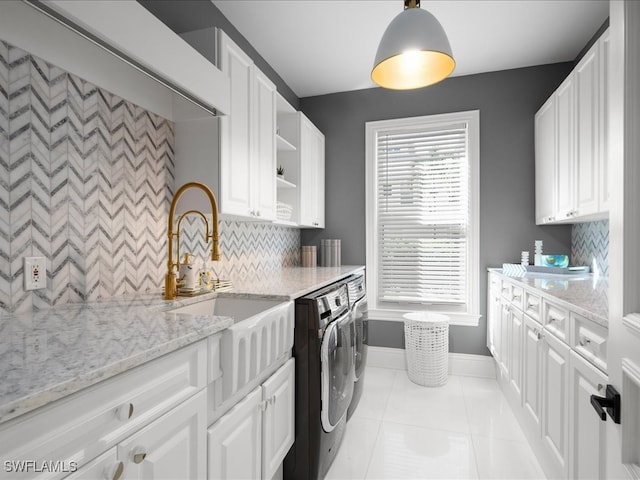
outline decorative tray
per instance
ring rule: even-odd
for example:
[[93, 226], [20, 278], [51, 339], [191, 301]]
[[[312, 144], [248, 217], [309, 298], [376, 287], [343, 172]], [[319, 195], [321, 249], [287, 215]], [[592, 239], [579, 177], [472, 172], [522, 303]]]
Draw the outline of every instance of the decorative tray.
[[527, 272], [532, 273], [541, 273], [559, 275], [575, 275], [589, 273], [590, 271], [590, 266], [571, 266], [562, 268], [558, 267], [534, 266], [530, 265], [524, 266], [520, 264], [510, 264], [506, 263], [502, 265], [503, 274], [511, 276], [520, 276], [526, 274]]

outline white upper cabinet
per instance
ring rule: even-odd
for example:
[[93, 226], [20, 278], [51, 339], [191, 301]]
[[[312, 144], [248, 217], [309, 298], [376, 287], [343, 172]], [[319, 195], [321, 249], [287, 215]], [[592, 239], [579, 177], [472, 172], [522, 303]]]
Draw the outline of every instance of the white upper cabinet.
[[[45, 11], [45, 15], [21, 2], [0, 2], [0, 28], [2, 39], [45, 59], [60, 67], [164, 117], [174, 120], [186, 118], [202, 118], [215, 112], [226, 114], [229, 108], [229, 80], [218, 69], [140, 4], [133, 0], [112, 1], [108, 0], [52, 0], [36, 4], [35, 8]], [[93, 36], [94, 41], [87, 40], [86, 32]], [[49, 17], [49, 11], [56, 12]]]
[[325, 186], [324, 177], [325, 155], [325, 143], [324, 136], [307, 117], [300, 113], [300, 143], [299, 147], [300, 161], [300, 225], [305, 227], [324, 228], [324, 214]]
[[606, 218], [608, 214], [608, 202], [609, 192], [607, 164], [607, 102], [608, 34], [607, 30], [586, 54], [566, 79], [537, 113], [535, 118], [536, 156], [536, 223], [571, 223]]
[[256, 220], [275, 220], [276, 185], [275, 180], [276, 163], [275, 136], [276, 112], [276, 87], [255, 66], [252, 61], [222, 30], [218, 30], [218, 67], [227, 75], [231, 83], [230, 108], [230, 115], [220, 118], [220, 190], [219, 195], [221, 213]]
[[555, 181], [556, 175], [555, 171], [556, 153], [555, 141], [556, 131], [555, 108], [555, 98], [551, 97], [535, 115], [535, 148], [536, 156], [535, 163], [536, 220], [537, 224], [549, 223], [555, 219], [556, 206]]
[[254, 97], [254, 124], [252, 168], [257, 173], [253, 175], [254, 181], [253, 193], [254, 197], [252, 202], [255, 216], [272, 220], [276, 218], [276, 138], [275, 134], [276, 128], [276, 87], [263, 73], [255, 68]]

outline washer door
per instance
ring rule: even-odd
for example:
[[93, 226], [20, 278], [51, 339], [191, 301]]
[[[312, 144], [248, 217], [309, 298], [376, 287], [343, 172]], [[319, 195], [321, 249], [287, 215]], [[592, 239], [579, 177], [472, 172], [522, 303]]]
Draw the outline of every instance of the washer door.
[[354, 383], [354, 341], [352, 333], [353, 318], [352, 313], [348, 312], [327, 326], [323, 336], [321, 348], [321, 392], [322, 398], [321, 421], [323, 429], [327, 432], [332, 431], [335, 427], [345, 416], [353, 395]]
[[354, 351], [355, 359], [355, 379], [357, 382], [362, 374], [366, 365], [368, 338], [368, 309], [367, 296], [363, 297], [354, 304], [352, 312], [354, 317], [355, 333], [355, 347]]

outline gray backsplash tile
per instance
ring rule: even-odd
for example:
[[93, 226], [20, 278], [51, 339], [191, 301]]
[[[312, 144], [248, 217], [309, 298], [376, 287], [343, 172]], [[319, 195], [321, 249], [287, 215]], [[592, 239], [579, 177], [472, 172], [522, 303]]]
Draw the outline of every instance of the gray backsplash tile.
[[571, 236], [572, 242], [571, 265], [589, 265], [594, 272], [594, 266], [599, 272], [601, 276], [609, 277], [609, 220], [573, 224]]
[[[166, 226], [169, 207], [174, 190], [174, 123], [58, 68], [27, 52], [0, 41], [0, 314], [24, 311], [69, 303], [161, 289], [166, 269]], [[213, 267], [221, 277], [229, 278], [258, 270], [267, 274], [275, 269], [299, 264], [300, 230], [268, 224], [220, 221], [220, 238], [222, 260]], [[48, 259], [47, 289], [29, 292], [23, 289], [23, 256], [41, 255]], [[201, 228], [186, 226], [181, 250], [205, 257]]]

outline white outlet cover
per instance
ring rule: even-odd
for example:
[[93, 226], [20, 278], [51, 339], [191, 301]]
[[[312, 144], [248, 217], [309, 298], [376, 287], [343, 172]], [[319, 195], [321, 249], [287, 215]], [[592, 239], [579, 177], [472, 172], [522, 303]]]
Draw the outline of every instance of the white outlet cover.
[[46, 257], [24, 257], [24, 288], [28, 291], [46, 288], [46, 278], [47, 274], [46, 269]]

